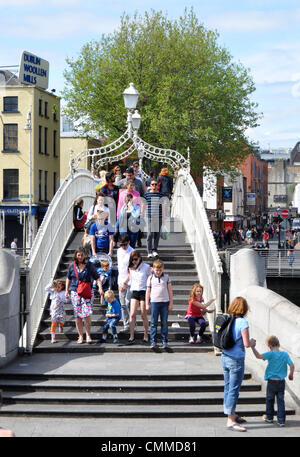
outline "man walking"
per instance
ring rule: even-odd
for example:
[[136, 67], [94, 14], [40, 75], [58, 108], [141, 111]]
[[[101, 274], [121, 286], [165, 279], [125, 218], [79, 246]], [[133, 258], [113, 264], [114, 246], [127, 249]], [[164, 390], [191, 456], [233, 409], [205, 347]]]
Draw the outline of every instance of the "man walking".
[[[158, 257], [157, 251], [159, 242], [161, 229], [162, 225], [165, 221], [167, 197], [164, 197], [162, 193], [157, 190], [157, 181], [153, 178], [150, 183], [150, 191], [145, 193], [144, 198], [147, 204], [147, 225], [148, 229], [147, 240], [147, 244], [148, 258]], [[144, 214], [146, 206], [144, 203], [142, 210], [143, 214]]]

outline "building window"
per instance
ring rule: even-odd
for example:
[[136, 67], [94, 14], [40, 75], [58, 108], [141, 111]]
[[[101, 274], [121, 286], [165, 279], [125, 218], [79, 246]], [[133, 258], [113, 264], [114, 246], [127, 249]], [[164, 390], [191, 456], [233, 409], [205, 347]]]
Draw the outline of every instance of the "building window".
[[57, 188], [57, 173], [55, 172], [53, 172], [53, 196], [55, 195]]
[[40, 154], [44, 153], [42, 151], [42, 126], [39, 126], [39, 152]]
[[42, 170], [39, 170], [39, 188], [38, 186], [39, 194], [39, 201], [42, 201]]
[[53, 132], [53, 155], [54, 157], [58, 157], [57, 154], [57, 132], [55, 129]]
[[39, 99], [39, 115], [42, 116], [43, 116], [42, 109], [42, 101], [43, 100]]
[[53, 121], [57, 121], [57, 105], [53, 105]]
[[48, 152], [48, 128], [45, 127], [44, 132], [44, 152], [47, 156]]
[[4, 124], [3, 133], [3, 138], [4, 152], [18, 152], [18, 124]]
[[4, 97], [3, 110], [5, 112], [18, 112], [18, 97], [16, 96], [7, 96], [9, 97]]
[[48, 102], [45, 102], [45, 113], [44, 111], [45, 118], [49, 119], [47, 118], [49, 118], [48, 115]]
[[6, 200], [18, 200], [19, 198], [19, 170], [17, 169], [3, 169], [3, 199]]
[[48, 185], [47, 187], [48, 175], [48, 171], [44, 171], [44, 201], [48, 201], [47, 194], [47, 189]]

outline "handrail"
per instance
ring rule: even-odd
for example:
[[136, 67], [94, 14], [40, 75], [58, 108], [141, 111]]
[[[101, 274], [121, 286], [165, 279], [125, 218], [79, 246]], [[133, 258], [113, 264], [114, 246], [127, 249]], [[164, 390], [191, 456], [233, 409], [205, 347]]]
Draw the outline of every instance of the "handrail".
[[26, 337], [26, 351], [31, 352], [33, 347], [41, 317], [46, 303], [47, 295], [45, 288], [50, 279], [54, 276], [60, 261], [61, 256], [69, 239], [73, 229], [73, 202], [79, 198], [83, 198], [87, 209], [91, 205], [95, 195], [94, 181], [89, 171], [85, 170], [78, 170], [73, 177], [69, 176], [62, 184], [56, 193], [48, 209], [34, 241], [28, 266], [29, 272], [28, 278], [29, 282], [27, 304], [28, 317], [26, 327], [24, 330]]
[[230, 259], [231, 255], [235, 254], [238, 250], [243, 249], [250, 249], [255, 251], [264, 259], [265, 265], [265, 272], [267, 277], [300, 277], [300, 250], [294, 249], [292, 252], [292, 256], [290, 259], [289, 250], [285, 248], [281, 249], [275, 248], [270, 247], [269, 249], [265, 248], [257, 248], [249, 246], [242, 247], [238, 247], [230, 248], [226, 249], [226, 255], [225, 253], [227, 271], [230, 275]]
[[[216, 297], [215, 305], [216, 313], [221, 313], [221, 279], [223, 271], [221, 260], [218, 253], [216, 244], [210, 227], [205, 208], [194, 181], [192, 177], [187, 170], [181, 169], [178, 174], [174, 189], [172, 204], [172, 216], [182, 221], [187, 235], [188, 240], [193, 250], [198, 275], [200, 282], [204, 288], [204, 296], [207, 300]], [[208, 315], [211, 332], [213, 328], [214, 312]]]

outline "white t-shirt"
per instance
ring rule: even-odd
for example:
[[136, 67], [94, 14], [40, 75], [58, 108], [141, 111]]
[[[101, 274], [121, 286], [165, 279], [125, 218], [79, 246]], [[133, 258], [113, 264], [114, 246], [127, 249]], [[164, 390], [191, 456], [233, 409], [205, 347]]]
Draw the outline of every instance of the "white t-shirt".
[[137, 291], [146, 290], [147, 282], [148, 277], [151, 275], [151, 269], [150, 265], [143, 262], [142, 262], [136, 270], [130, 269], [130, 281], [131, 285], [130, 290], [133, 291]]
[[15, 253], [17, 253], [17, 245], [13, 240], [11, 243], [11, 250]]
[[154, 273], [152, 275], [148, 277], [147, 283], [147, 287], [150, 287], [151, 290], [150, 295], [150, 302], [169, 302], [170, 299], [169, 294], [168, 286], [171, 282], [170, 278], [169, 277], [166, 273], [162, 273], [161, 277], [157, 277]]
[[128, 271], [129, 259], [131, 252], [134, 250], [129, 244], [126, 250], [123, 249], [123, 247], [118, 248], [117, 253], [118, 276], [118, 285], [122, 285], [126, 279], [128, 274]]

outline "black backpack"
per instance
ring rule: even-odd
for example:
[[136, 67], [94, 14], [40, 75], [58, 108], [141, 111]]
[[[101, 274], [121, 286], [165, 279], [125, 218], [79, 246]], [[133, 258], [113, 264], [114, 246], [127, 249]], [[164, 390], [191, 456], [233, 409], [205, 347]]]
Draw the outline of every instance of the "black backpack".
[[229, 349], [233, 347], [235, 343], [235, 341], [233, 337], [232, 328], [235, 318], [235, 316], [231, 314], [218, 314], [215, 320], [213, 335], [213, 342], [214, 346], [223, 349]]

